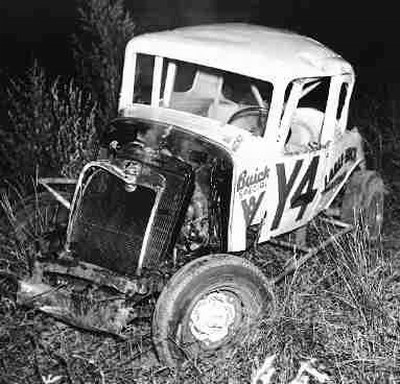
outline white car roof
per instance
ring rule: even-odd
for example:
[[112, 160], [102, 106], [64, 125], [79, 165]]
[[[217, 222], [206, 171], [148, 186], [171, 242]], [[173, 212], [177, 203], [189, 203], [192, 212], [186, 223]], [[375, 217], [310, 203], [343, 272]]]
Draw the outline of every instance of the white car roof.
[[142, 53], [180, 60], [232, 72], [267, 81], [276, 82], [281, 80], [288, 81], [301, 77], [309, 77], [328, 76], [344, 74], [354, 74], [351, 65], [336, 53], [313, 39], [291, 32], [262, 26], [239, 23], [226, 23], [220, 24], [201, 25], [145, 34], [135, 37], [128, 43], [127, 54]]

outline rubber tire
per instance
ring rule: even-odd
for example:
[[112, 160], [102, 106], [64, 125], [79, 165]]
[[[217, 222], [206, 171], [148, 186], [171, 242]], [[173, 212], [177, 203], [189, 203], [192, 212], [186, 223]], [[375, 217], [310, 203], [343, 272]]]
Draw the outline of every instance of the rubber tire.
[[345, 222], [359, 226], [366, 229], [370, 240], [374, 241], [378, 240], [382, 231], [383, 220], [384, 202], [385, 189], [383, 181], [376, 171], [364, 170], [362, 171], [356, 171], [351, 177], [346, 187], [342, 202], [341, 213], [341, 219]]
[[[153, 339], [159, 359], [163, 363], [169, 366], [179, 366], [187, 358], [205, 357], [218, 351], [225, 351], [241, 342], [246, 330], [246, 324], [250, 324], [269, 312], [273, 311], [274, 303], [274, 297], [271, 286], [261, 271], [247, 260], [236, 256], [224, 254], [215, 254], [201, 257], [183, 266], [168, 282], [157, 301], [152, 323]], [[183, 351], [182, 345], [194, 342], [189, 327], [190, 313], [194, 306], [204, 295], [220, 290], [235, 294], [240, 299], [246, 319], [241, 322], [231, 337], [224, 341], [216, 348], [207, 349], [198, 342]], [[179, 340], [178, 333], [182, 336]]]

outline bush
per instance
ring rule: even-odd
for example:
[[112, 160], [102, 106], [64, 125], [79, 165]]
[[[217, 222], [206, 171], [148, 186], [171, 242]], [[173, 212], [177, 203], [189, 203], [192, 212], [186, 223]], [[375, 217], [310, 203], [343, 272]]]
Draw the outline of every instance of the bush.
[[21, 181], [24, 186], [36, 173], [41, 176], [60, 175], [71, 177], [77, 176], [83, 164], [92, 159], [95, 154], [96, 137], [103, 133], [101, 129], [112, 115], [116, 114], [118, 97], [126, 42], [132, 37], [135, 26], [128, 12], [124, 9], [122, 0], [92, 0], [88, 1], [78, 0], [78, 13], [80, 17], [77, 33], [73, 37], [73, 50], [78, 74], [75, 80], [51, 79], [36, 62], [27, 71], [25, 76], [9, 81], [4, 109], [8, 111], [7, 120], [0, 125], [0, 170], [5, 177], [14, 181]]
[[82, 164], [93, 158], [96, 138], [94, 122], [97, 112], [95, 103], [90, 95], [85, 93], [77, 86], [73, 80], [65, 81], [49, 79], [44, 70], [35, 62], [33, 66], [28, 69], [25, 76], [11, 81], [7, 90], [8, 95], [8, 122], [0, 132], [0, 154], [2, 171], [5, 176], [13, 180], [31, 178], [37, 171], [41, 176], [58, 175], [76, 177]]
[[117, 111], [117, 105], [126, 43], [133, 37], [135, 26], [128, 11], [124, 9], [123, 0], [78, 0], [78, 8], [79, 20], [76, 34], [73, 37], [73, 52], [76, 63], [77, 75], [84, 85], [89, 88], [99, 104], [103, 123], [115, 115]]

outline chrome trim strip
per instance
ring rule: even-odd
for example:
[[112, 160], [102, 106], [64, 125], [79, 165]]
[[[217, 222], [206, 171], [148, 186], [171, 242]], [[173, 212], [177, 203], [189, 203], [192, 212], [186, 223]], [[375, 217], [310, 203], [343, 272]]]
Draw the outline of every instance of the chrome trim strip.
[[152, 226], [154, 221], [155, 215], [158, 208], [161, 197], [162, 192], [164, 188], [162, 187], [156, 187], [157, 192], [156, 197], [147, 225], [143, 241], [142, 247], [139, 258], [136, 273], [136, 275], [140, 276], [142, 269], [147, 249]]

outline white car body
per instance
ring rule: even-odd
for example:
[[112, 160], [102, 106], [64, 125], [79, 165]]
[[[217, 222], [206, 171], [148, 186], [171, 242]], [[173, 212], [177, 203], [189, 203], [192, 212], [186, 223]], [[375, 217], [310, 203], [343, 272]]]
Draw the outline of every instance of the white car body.
[[[330, 205], [354, 169], [364, 163], [361, 137], [356, 129], [347, 130], [348, 109], [354, 84], [354, 73], [351, 65], [340, 56], [313, 39], [290, 32], [259, 26], [235, 23], [180, 28], [173, 30], [141, 35], [132, 39], [126, 49], [119, 108], [119, 115], [172, 124], [206, 139], [225, 149], [233, 161], [233, 178], [228, 229], [227, 251], [240, 251], [246, 248], [246, 234], [248, 227], [256, 227], [259, 233], [258, 241], [263, 242], [304, 225]], [[222, 93], [224, 73], [244, 76], [249, 80], [256, 105], [268, 104], [268, 114], [263, 133], [258, 136], [241, 127], [228, 123], [229, 116], [241, 109], [243, 105], [228, 100]], [[177, 68], [188, 62], [197, 68], [192, 87], [184, 92], [175, 92]], [[326, 99], [322, 100], [325, 105], [322, 109], [299, 105], [299, 101], [320, 86], [326, 83]], [[148, 99], [137, 101], [137, 82], [143, 76], [151, 77]], [[188, 103], [181, 101], [188, 100], [210, 100], [210, 105], [199, 114]], [[259, 84], [268, 83], [272, 90], [271, 98], [266, 103], [255, 83]], [[139, 57], [144, 57], [151, 74], [139, 69]]]

